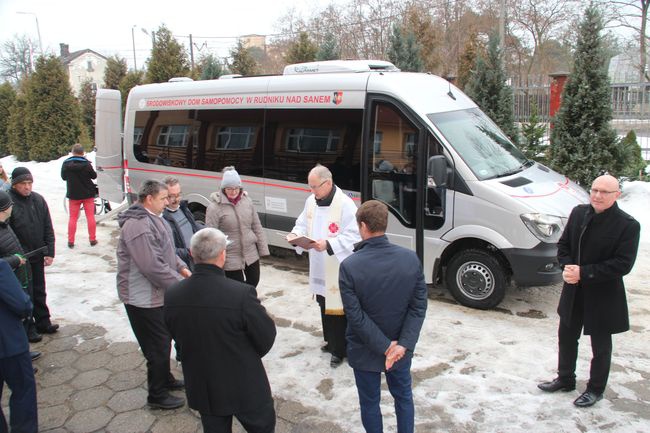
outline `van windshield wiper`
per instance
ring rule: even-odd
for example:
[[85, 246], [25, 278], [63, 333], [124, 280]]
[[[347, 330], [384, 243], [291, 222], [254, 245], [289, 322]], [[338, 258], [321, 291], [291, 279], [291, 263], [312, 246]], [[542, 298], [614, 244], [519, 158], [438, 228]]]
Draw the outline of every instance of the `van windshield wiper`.
[[529, 167], [534, 164], [534, 160], [526, 160], [525, 162], [520, 165], [516, 168], [497, 175], [495, 178], [499, 178], [508, 176], [516, 174], [524, 170], [525, 168]]

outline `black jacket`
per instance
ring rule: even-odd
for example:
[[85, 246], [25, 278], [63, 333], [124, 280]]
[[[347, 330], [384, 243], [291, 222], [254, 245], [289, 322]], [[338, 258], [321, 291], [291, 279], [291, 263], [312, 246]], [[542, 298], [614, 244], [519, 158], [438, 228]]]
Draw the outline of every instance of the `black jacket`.
[[640, 225], [635, 219], [622, 211], [615, 202], [613, 206], [599, 214], [595, 213], [591, 205], [580, 205], [574, 208], [570, 216], [566, 227], [558, 243], [558, 261], [562, 267], [568, 264], [578, 264], [580, 268], [580, 280], [578, 285], [564, 284], [558, 308], [558, 313], [563, 321], [570, 322], [576, 291], [581, 289], [584, 300], [584, 335], [621, 333], [629, 330], [629, 318], [623, 276], [631, 271], [636, 258], [640, 235]]
[[28, 262], [21, 266], [19, 257], [15, 254], [24, 254], [24, 250], [21, 246], [19, 241], [8, 222], [0, 222], [0, 259], [5, 260], [14, 272], [15, 276], [25, 288], [31, 278], [31, 270]]
[[20, 194], [12, 188], [9, 192], [14, 203], [11, 217], [9, 222], [23, 249], [27, 253], [43, 246], [47, 246], [49, 251], [45, 254], [38, 254], [30, 258], [30, 262], [37, 262], [42, 261], [44, 256], [55, 257], [55, 236], [48, 206], [44, 198], [39, 194], [33, 191], [29, 196], [25, 197]]
[[[189, 250], [191, 245], [186, 245], [179, 226], [168, 209], [165, 209], [162, 216], [171, 226], [174, 244], [176, 248], [176, 253], [188, 266], [191, 270], [193, 265]], [[193, 233], [195, 233], [203, 227], [197, 223], [188, 207], [188, 202], [184, 200], [180, 202], [179, 211], [181, 210], [190, 223]]]
[[67, 187], [66, 197], [75, 200], [82, 200], [95, 197], [96, 193], [96, 187], [92, 179], [96, 179], [97, 175], [90, 162], [85, 157], [79, 156], [72, 156], [64, 161], [61, 168], [61, 178], [66, 181]]
[[206, 264], [196, 264], [192, 276], [171, 286], [165, 294], [164, 307], [165, 322], [181, 355], [188, 405], [202, 414], [224, 416], [256, 409], [272, 401], [270, 385], [261, 359], [272, 347], [276, 334], [275, 324], [259, 301], [254, 288], [250, 285], [226, 278], [223, 270], [217, 266]]

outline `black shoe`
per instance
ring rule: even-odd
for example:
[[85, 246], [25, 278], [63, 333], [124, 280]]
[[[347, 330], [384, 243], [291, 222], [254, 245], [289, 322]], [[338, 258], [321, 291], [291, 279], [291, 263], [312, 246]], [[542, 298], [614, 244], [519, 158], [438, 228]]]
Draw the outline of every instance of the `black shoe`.
[[167, 386], [167, 389], [172, 390], [180, 390], [185, 388], [185, 385], [184, 380], [180, 379], [175, 379], [174, 381], [168, 382]]
[[97, 240], [91, 240], [89, 241], [90, 245], [91, 246], [95, 246], [99, 243], [98, 242]]
[[42, 356], [42, 353], [37, 351], [30, 351], [30, 356], [32, 361], [34, 361], [38, 359]]
[[324, 344], [326, 345], [320, 347], [320, 350], [325, 353], [331, 353], [331, 349], [330, 349], [328, 344]]
[[52, 334], [57, 332], [59, 328], [59, 324], [47, 324], [49, 325], [41, 326], [37, 326], [36, 328], [39, 333], [44, 334]]
[[153, 408], [168, 410], [175, 409], [184, 406], [185, 402], [185, 399], [169, 395], [162, 398], [153, 399], [148, 396], [148, 405]]
[[575, 390], [575, 383], [569, 383], [565, 382], [558, 378], [553, 379], [555, 380], [539, 383], [537, 386], [540, 390], [551, 393], [553, 392], [560, 391], [567, 392]]
[[585, 391], [574, 401], [574, 405], [578, 407], [589, 407], [594, 405], [595, 403], [603, 398], [603, 394], [597, 394], [590, 391]]
[[43, 338], [42, 335], [37, 332], [34, 328], [30, 328], [28, 332], [28, 341], [31, 343], [36, 343], [42, 341]]
[[73, 242], [68, 242], [68, 248], [73, 249], [75, 245]]
[[341, 365], [344, 359], [335, 355], [332, 355], [331, 358], [330, 363], [330, 367], [335, 368]]

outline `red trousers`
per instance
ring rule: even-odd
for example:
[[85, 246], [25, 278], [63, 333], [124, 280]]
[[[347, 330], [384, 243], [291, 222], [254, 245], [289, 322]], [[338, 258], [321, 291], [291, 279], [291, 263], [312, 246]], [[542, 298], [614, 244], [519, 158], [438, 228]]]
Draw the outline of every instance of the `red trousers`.
[[87, 222], [88, 232], [90, 241], [96, 240], [96, 233], [95, 210], [94, 197], [82, 200], [75, 200], [69, 199], [69, 211], [68, 234], [68, 243], [74, 243], [76, 231], [80, 211], [80, 207], [83, 203], [83, 206]]

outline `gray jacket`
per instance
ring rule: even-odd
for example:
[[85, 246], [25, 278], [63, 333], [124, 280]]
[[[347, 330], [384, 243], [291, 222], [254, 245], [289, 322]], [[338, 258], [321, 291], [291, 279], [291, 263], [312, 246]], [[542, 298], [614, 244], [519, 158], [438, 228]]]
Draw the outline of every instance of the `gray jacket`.
[[231, 243], [227, 248], [224, 270], [229, 271], [240, 270], [257, 261], [260, 257], [269, 255], [269, 250], [265, 234], [256, 211], [252, 202], [245, 193], [235, 207], [225, 196], [218, 191], [210, 195], [211, 202], [206, 211], [206, 226], [217, 228], [227, 235]]
[[118, 215], [118, 222], [121, 228], [121, 232], [117, 250], [118, 267], [117, 278], [117, 284], [119, 299], [126, 304], [142, 308], [154, 308], [163, 306], [164, 300], [164, 292], [170, 285], [184, 278], [178, 272], [187, 265], [176, 255], [168, 224], [160, 217], [153, 215], [140, 204], [135, 204]]

